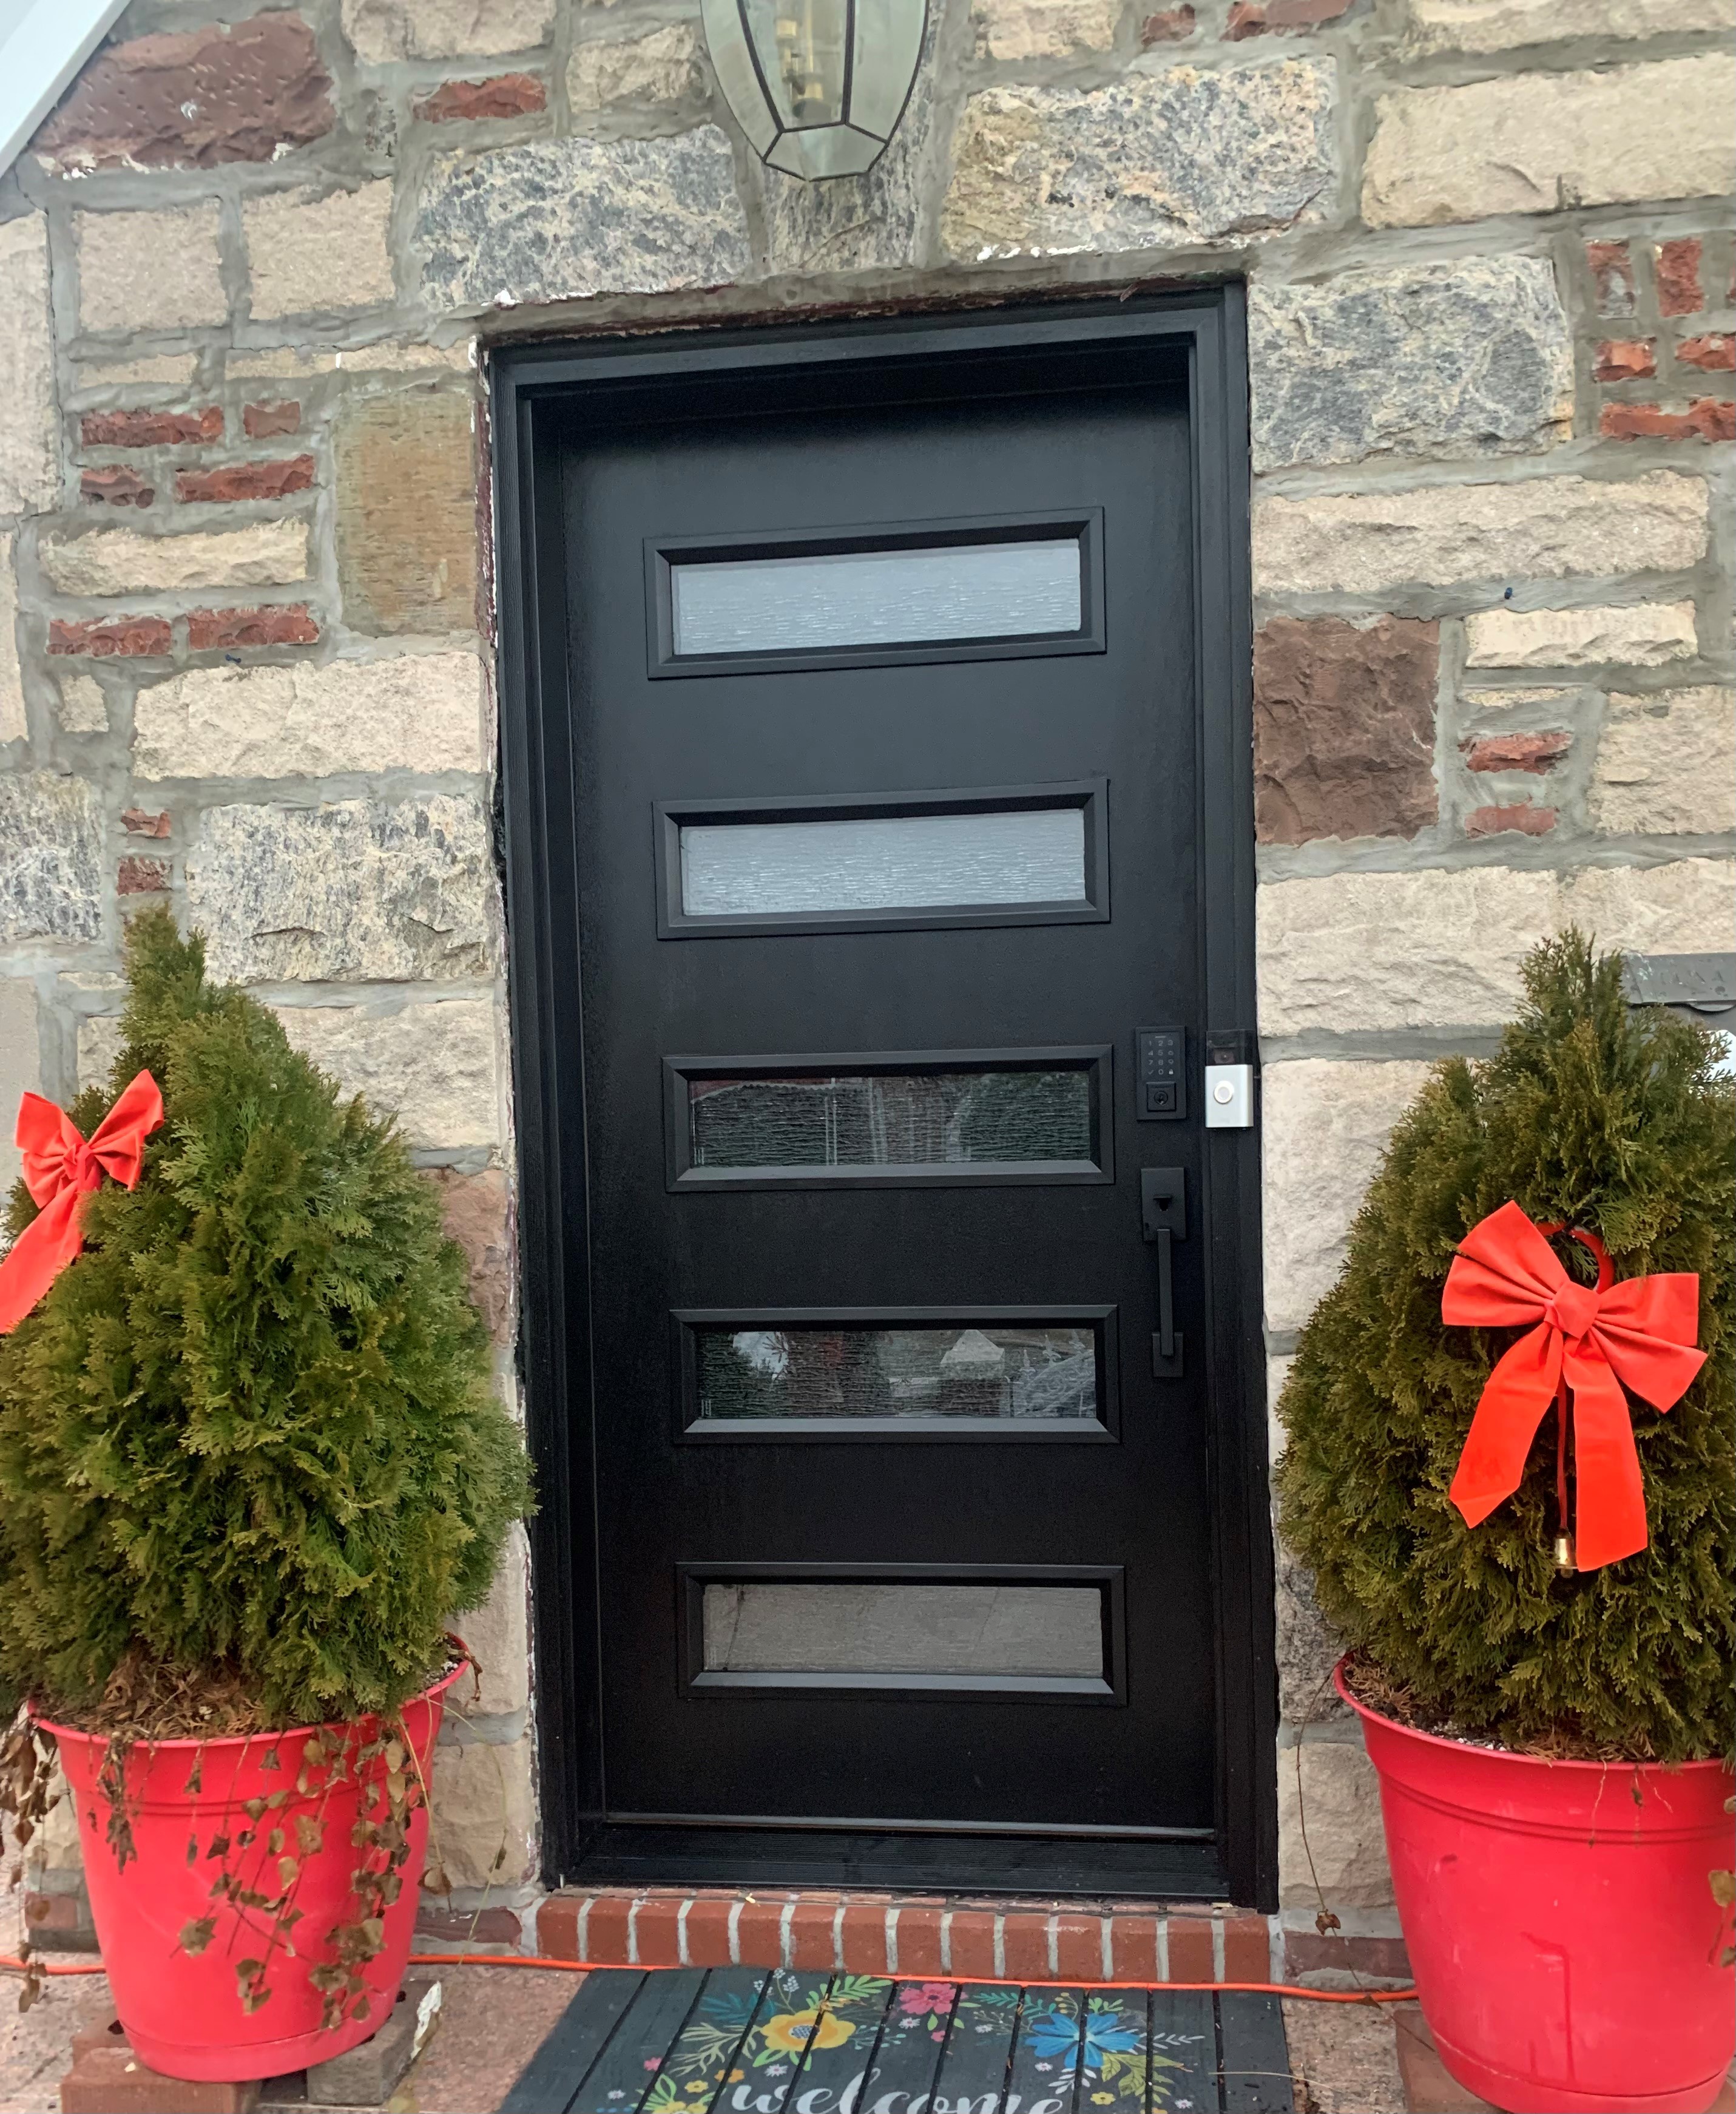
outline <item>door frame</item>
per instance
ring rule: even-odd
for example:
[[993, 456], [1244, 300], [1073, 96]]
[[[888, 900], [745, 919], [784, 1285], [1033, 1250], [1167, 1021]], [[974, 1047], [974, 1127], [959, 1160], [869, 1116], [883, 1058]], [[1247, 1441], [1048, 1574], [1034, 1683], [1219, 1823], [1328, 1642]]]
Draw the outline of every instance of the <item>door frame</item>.
[[[561, 1168], [583, 1166], [583, 1071], [576, 977], [555, 968], [578, 944], [556, 905], [576, 901], [562, 503], [550, 430], [563, 406], [604, 383], [653, 380], [701, 400], [706, 392], [770, 383], [787, 368], [1003, 350], [1101, 347], [1152, 355], [1154, 379], [1186, 362], [1193, 449], [1200, 953], [1207, 1024], [1252, 1033], [1255, 1021], [1248, 405], [1245, 291], [1236, 283], [1173, 294], [746, 328], [724, 327], [498, 347], [491, 359], [491, 443], [497, 542], [500, 779], [517, 1145], [520, 1315], [519, 1361], [540, 1506], [530, 1525], [544, 1878], [552, 1887], [573, 1878], [603, 1823], [599, 1640], [593, 1598], [579, 1592], [597, 1557], [589, 1326], [587, 1197]], [[1277, 1691], [1260, 1242], [1260, 1132], [1204, 1131], [1202, 1224], [1207, 1240], [1207, 1429], [1217, 1686], [1218, 1870], [1190, 1889], [1269, 1912], [1277, 1901]], [[739, 1871], [742, 1883], [775, 1883], [781, 1865]], [[569, 1059], [552, 1061], [557, 1028]]]

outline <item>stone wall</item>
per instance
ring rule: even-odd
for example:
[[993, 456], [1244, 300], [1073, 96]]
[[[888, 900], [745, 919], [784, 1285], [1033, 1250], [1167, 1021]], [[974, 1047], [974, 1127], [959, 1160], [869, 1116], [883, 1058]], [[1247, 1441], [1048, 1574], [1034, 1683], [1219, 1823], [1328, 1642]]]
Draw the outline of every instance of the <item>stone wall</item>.
[[[1275, 1386], [1308, 1308], [1332, 1280], [1360, 1189], [1429, 1057], [1489, 1046], [1533, 938], [1569, 919], [1654, 952], [1729, 946], [1733, 794], [1731, 489], [1730, 0], [934, 0], [923, 69], [898, 138], [868, 177], [810, 187], [761, 169], [716, 98], [692, 0], [137, 1], [0, 188], [0, 1058], [6, 1081], [64, 1097], [112, 1050], [119, 931], [133, 899], [167, 898], [343, 1081], [400, 1110], [467, 1246], [511, 1384], [510, 1114], [491, 786], [495, 749], [478, 417], [488, 341], [526, 326], [588, 330], [1239, 275], [1250, 286], [1268, 1328]], [[1283, 1892], [1295, 1965], [1327, 1964], [1311, 1931], [1317, 1880], [1350, 1930], [1373, 1943], [1394, 1929], [1366, 1764], [1320, 1690], [1331, 1650], [1302, 1576], [1281, 1576]], [[457, 1911], [485, 1908], [504, 1938], [536, 1874], [522, 1547], [491, 1604], [468, 1624], [490, 1668], [485, 1695], [441, 1750], [441, 1837]]]

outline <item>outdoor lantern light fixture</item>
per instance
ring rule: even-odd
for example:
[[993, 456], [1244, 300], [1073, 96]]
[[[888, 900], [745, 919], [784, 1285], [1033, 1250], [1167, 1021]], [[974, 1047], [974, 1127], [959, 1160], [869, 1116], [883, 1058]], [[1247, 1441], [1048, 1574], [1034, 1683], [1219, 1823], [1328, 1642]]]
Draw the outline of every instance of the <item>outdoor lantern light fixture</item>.
[[702, 0], [702, 18], [714, 68], [729, 107], [760, 157], [771, 167], [806, 180], [861, 174], [876, 162], [902, 116], [913, 83], [926, 23], [926, 0]]

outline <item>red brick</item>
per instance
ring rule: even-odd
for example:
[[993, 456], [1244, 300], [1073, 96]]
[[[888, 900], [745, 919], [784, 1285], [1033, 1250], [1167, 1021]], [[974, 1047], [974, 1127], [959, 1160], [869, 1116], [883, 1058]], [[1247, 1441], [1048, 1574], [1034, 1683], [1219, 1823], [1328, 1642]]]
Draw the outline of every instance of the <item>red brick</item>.
[[1516, 804], [1487, 806], [1475, 809], [1464, 820], [1465, 834], [1474, 838], [1514, 831], [1532, 835], [1542, 835], [1553, 829], [1558, 818], [1556, 809], [1523, 802]]
[[155, 496], [154, 487], [126, 465], [115, 465], [84, 470], [80, 478], [80, 496], [94, 503], [144, 507], [152, 505]]
[[1157, 1939], [1158, 1924], [1154, 1915], [1117, 1915], [1112, 1919], [1112, 1980], [1154, 1983], [1158, 1979]]
[[1587, 261], [1593, 281], [1597, 313], [1606, 316], [1632, 314], [1635, 305], [1635, 281], [1629, 244], [1624, 240], [1590, 241], [1585, 245]]
[[302, 408], [299, 400], [259, 401], [244, 406], [243, 412], [244, 431], [251, 438], [260, 439], [291, 434], [299, 430]]
[[1463, 745], [1469, 769], [1479, 772], [1521, 771], [1541, 776], [1568, 753], [1572, 744], [1572, 734], [1565, 730], [1483, 736]]
[[1168, 1979], [1172, 1983], [1211, 1984], [1215, 1979], [1214, 1952], [1212, 1923], [1208, 1918], [1182, 1918], [1172, 1915], [1167, 1919], [1167, 1947]]
[[1153, 14], [1147, 19], [1141, 28], [1140, 41], [1142, 48], [1149, 48], [1157, 43], [1181, 41], [1192, 35], [1196, 25], [1195, 11], [1191, 5], [1181, 5]]
[[727, 1899], [695, 1899], [688, 1909], [686, 1924], [687, 1952], [690, 1963], [700, 1966], [727, 1966], [730, 1964], [729, 1919], [733, 1903]]
[[281, 604], [250, 608], [222, 610], [202, 609], [189, 612], [187, 643], [193, 651], [314, 643], [321, 634], [305, 604]]
[[523, 1935], [522, 1920], [514, 1910], [500, 1906], [470, 1910], [454, 1910], [425, 1900], [419, 1905], [414, 1929], [418, 1939], [436, 1942], [427, 1949], [461, 1950], [473, 1945], [520, 1947]]
[[834, 1934], [838, 1904], [834, 1899], [799, 1899], [793, 1913], [790, 1927], [790, 1966], [820, 1972], [830, 1971], [836, 1965]]
[[168, 653], [172, 644], [169, 620], [159, 617], [138, 616], [105, 620], [51, 620], [48, 650], [51, 655], [89, 655], [95, 657], [148, 656]]
[[1593, 378], [1602, 382], [1652, 377], [1656, 372], [1654, 340], [1638, 341], [1603, 341], [1597, 345], [1593, 368]]
[[1047, 1915], [1039, 1913], [1014, 1911], [1004, 1915], [1003, 1947], [1005, 1977], [1017, 1981], [1041, 1981], [1055, 1979], [1050, 1965]]
[[1656, 252], [1656, 274], [1659, 311], [1664, 316], [1686, 315], [1700, 310], [1704, 304], [1700, 275], [1702, 245], [1700, 238], [1683, 238], [1661, 242]]
[[633, 1897], [618, 1893], [597, 1895], [592, 1899], [589, 1914], [585, 1920], [582, 1957], [601, 1965], [624, 1965], [628, 1960], [628, 1926]]
[[80, 421], [81, 442], [87, 446], [141, 447], [206, 442], [221, 438], [225, 428], [222, 408], [212, 405], [198, 411], [176, 411], [139, 409], [98, 411], [85, 413]]
[[640, 1901], [633, 1924], [633, 1947], [638, 1965], [649, 1967], [669, 1967], [680, 1965], [678, 1923], [682, 1899], [679, 1895], [663, 1895]]
[[1284, 1956], [1287, 1976], [1293, 1979], [1304, 1974], [1334, 1970], [1362, 1974], [1380, 1981], [1404, 1984], [1411, 1979], [1411, 1969], [1403, 1938], [1319, 1934], [1311, 1931], [1286, 1931], [1284, 1935]]
[[172, 828], [171, 817], [167, 811], [152, 812], [130, 807], [121, 812], [122, 826], [130, 835], [163, 840], [171, 835]]
[[774, 1896], [765, 1897], [750, 1897], [743, 1906], [738, 1924], [740, 1961], [743, 1965], [775, 1966], [782, 1964], [783, 1952], [782, 1920], [787, 1897]]
[[1701, 398], [1692, 400], [1686, 412], [1670, 412], [1656, 405], [1606, 404], [1600, 412], [1599, 431], [1602, 437], [1620, 439], [1648, 438], [1715, 442], [1736, 438], [1736, 404], [1727, 399]]
[[138, 2061], [125, 2038], [112, 2034], [109, 2045], [84, 2046], [59, 2086], [62, 2114], [249, 2114], [259, 2102], [260, 2083], [192, 2082], [165, 2077]]
[[1724, 333], [1711, 333], [1683, 340], [1675, 345], [1674, 355], [1677, 361], [1711, 373], [1736, 370], [1736, 336]]
[[93, 1952], [98, 1948], [88, 1903], [82, 1892], [66, 1894], [26, 1893], [24, 1897], [24, 1915], [33, 1944], [40, 1950]]
[[272, 461], [251, 461], [205, 469], [179, 471], [176, 478], [176, 497], [183, 502], [210, 502], [274, 500], [312, 487], [315, 466], [313, 455], [304, 454], [288, 459]]
[[897, 1970], [901, 1978], [937, 1979], [945, 1972], [941, 1961], [940, 1921], [943, 1911], [935, 1906], [902, 1908], [896, 1924]]
[[951, 1974], [963, 1979], [996, 1978], [994, 1942], [995, 1915], [990, 1910], [962, 1910], [953, 1911], [948, 1929], [948, 1949]]
[[1103, 1979], [1103, 1919], [1098, 1915], [1058, 1914], [1055, 1920], [1056, 1978], [1070, 1981], [1090, 1981]]
[[1348, 11], [1354, 0], [1234, 0], [1226, 25], [1225, 35], [1230, 41], [1239, 41], [1271, 31], [1311, 28], [1340, 17]]
[[1227, 1981], [1269, 1982], [1272, 1977], [1269, 1928], [1265, 1918], [1258, 1915], [1227, 1915], [1223, 1920], [1224, 1946], [1224, 1979]]
[[130, 854], [121, 858], [117, 871], [117, 893], [122, 895], [161, 893], [168, 888], [170, 881], [170, 867], [167, 859], [140, 854]]
[[414, 115], [431, 122], [505, 118], [541, 112], [546, 106], [546, 85], [537, 77], [521, 71], [475, 80], [448, 80], [414, 105]]
[[889, 1904], [884, 1897], [852, 1901], [847, 1906], [842, 1934], [842, 1951], [844, 1967], [848, 1972], [882, 1975], [887, 1973], [884, 1935], [886, 1908]]
[[547, 1897], [538, 1909], [537, 1921], [537, 1942], [538, 1952], [544, 1957], [574, 1961], [579, 1957], [578, 1929], [582, 1898], [564, 1894]]

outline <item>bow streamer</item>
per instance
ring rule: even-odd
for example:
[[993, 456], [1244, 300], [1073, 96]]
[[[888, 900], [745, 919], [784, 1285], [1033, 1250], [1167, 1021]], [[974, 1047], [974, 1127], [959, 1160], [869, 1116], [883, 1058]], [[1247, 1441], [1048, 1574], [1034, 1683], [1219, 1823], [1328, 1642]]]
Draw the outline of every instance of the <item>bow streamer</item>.
[[106, 1173], [131, 1190], [139, 1179], [144, 1141], [164, 1120], [162, 1094], [148, 1069], [136, 1074], [88, 1142], [62, 1110], [37, 1094], [22, 1096], [15, 1138], [23, 1154], [23, 1180], [40, 1211], [0, 1261], [0, 1335], [10, 1332], [36, 1305], [62, 1269], [82, 1251], [82, 1198], [99, 1187]]
[[1662, 1412], [1679, 1401], [1706, 1360], [1697, 1348], [1699, 1276], [1692, 1273], [1661, 1274], [1614, 1283], [1610, 1258], [1596, 1235], [1574, 1231], [1599, 1261], [1596, 1289], [1574, 1283], [1540, 1230], [1515, 1202], [1506, 1202], [1478, 1224], [1461, 1242], [1442, 1292], [1441, 1317], [1450, 1325], [1492, 1327], [1537, 1325], [1508, 1349], [1488, 1375], [1449, 1494], [1469, 1526], [1475, 1526], [1519, 1486], [1532, 1442], [1550, 1402], [1572, 1387], [1576, 1477], [1575, 1561], [1581, 1570], [1592, 1569], [1643, 1549], [1649, 1540], [1643, 1487], [1624, 1385]]

